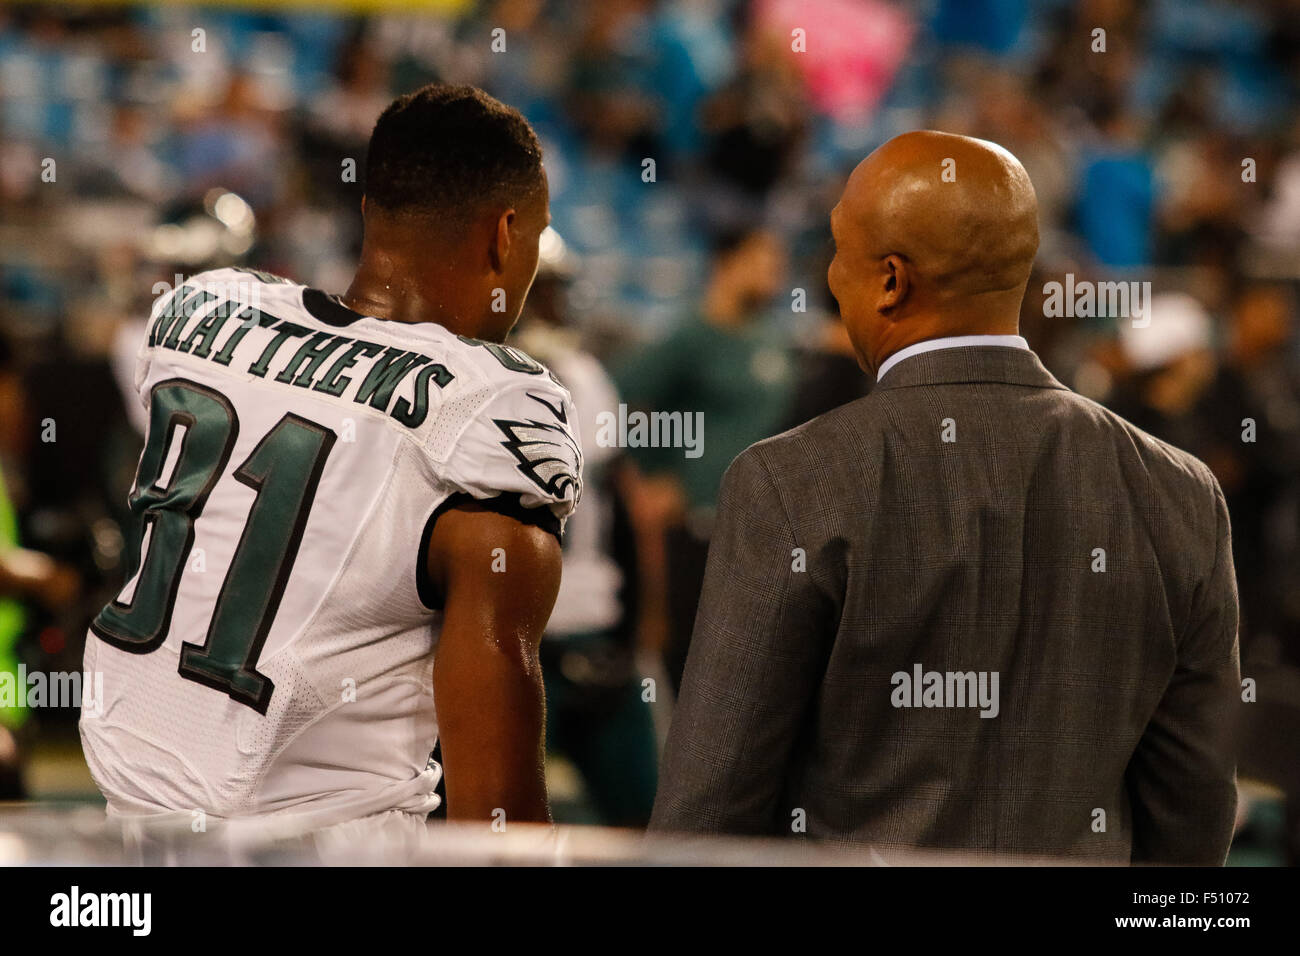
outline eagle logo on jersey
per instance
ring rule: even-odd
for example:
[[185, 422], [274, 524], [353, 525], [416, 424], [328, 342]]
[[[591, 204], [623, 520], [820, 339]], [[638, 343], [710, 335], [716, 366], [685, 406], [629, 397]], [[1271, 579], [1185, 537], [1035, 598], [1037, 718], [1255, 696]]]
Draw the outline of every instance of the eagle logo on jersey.
[[524, 393], [530, 398], [546, 407], [561, 423], [567, 424], [567, 416], [562, 403], [553, 405], [545, 399], [530, 392]]
[[574, 439], [565, 428], [532, 420], [521, 421], [492, 419], [507, 439], [500, 443], [519, 461], [518, 470], [548, 494], [557, 499], [564, 499], [572, 488], [576, 504], [581, 464], [581, 453]]

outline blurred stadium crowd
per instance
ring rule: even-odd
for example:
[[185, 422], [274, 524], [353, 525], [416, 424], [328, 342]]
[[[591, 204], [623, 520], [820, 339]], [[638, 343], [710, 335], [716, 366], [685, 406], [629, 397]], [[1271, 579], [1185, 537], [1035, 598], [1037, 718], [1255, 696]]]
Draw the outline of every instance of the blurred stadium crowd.
[[[710, 512], [723, 470], [743, 447], [865, 393], [871, 382], [857, 369], [825, 285], [830, 210], [852, 165], [892, 134], [924, 126], [993, 139], [1020, 157], [1039, 192], [1043, 243], [1022, 316], [1022, 332], [1059, 379], [1209, 462], [1230, 500], [1242, 607], [1243, 669], [1300, 667], [1300, 366], [1295, 333], [1300, 255], [1300, 7], [1288, 0], [816, 0], [496, 0], [438, 0], [419, 13], [311, 9], [21, 4], [0, 9], [0, 468], [0, 534], [74, 568], [81, 587], [46, 585], [0, 607], [0, 667], [76, 670], [85, 622], [120, 584], [125, 499], [141, 441], [125, 402], [133, 344], [158, 282], [220, 263], [240, 262], [338, 293], [347, 287], [359, 242], [365, 139], [391, 96], [435, 79], [476, 84], [524, 111], [545, 145], [555, 230], [519, 337], [592, 409], [637, 408], [703, 413], [703, 451], [604, 448], [585, 432], [589, 493], [571, 531], [565, 583], [546, 650], [552, 743], [583, 776], [592, 820], [642, 824], [654, 789], [656, 713], [644, 705], [642, 674], [679, 676], [707, 548]], [[1046, 286], [1073, 280], [1151, 282], [1154, 320], [1139, 336], [1126, 315], [1047, 316]], [[59, 716], [0, 710], [21, 741], [59, 732]], [[1243, 419], [1255, 421], [1255, 441], [1242, 441]], [[1279, 758], [1264, 740], [1260, 766]]]

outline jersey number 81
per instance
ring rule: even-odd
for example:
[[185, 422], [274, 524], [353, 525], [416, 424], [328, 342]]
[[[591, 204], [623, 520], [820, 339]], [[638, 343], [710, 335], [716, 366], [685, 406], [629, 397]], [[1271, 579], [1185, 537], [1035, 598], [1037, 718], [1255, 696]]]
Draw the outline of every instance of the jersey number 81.
[[[297, 553], [323, 468], [337, 437], [335, 431], [291, 413], [283, 416], [264, 436], [232, 475], [257, 494], [217, 598], [203, 644], [185, 642], [180, 649], [179, 675], [218, 690], [265, 715], [274, 687], [271, 680], [256, 670], [257, 660], [275, 616]], [[150, 393], [151, 425], [129, 504], [140, 542], [122, 592], [95, 619], [91, 629], [106, 642], [126, 652], [142, 654], [153, 652], [166, 640], [183, 573], [194, 542], [194, 526], [228, 462], [239, 432], [239, 420], [231, 403], [221, 393], [181, 378], [159, 382]]]

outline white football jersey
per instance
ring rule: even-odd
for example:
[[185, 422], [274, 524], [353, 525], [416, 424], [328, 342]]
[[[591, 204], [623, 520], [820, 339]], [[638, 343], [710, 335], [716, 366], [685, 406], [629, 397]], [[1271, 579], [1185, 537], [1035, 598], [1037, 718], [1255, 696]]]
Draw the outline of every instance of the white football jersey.
[[403, 324], [359, 315], [324, 293], [265, 274], [227, 268], [197, 275], [155, 307], [141, 348], [136, 383], [149, 417], [148, 435], [129, 502], [138, 525], [123, 591], [95, 618], [86, 645], [87, 694], [80, 725], [88, 766], [114, 814], [235, 818], [291, 814], [305, 825], [325, 826], [383, 811], [434, 809], [440, 771], [430, 756], [438, 735], [431, 684], [440, 617], [423, 568], [428, 533], [440, 511], [471, 498], [560, 534], [581, 493], [581, 456], [570, 395], [547, 370], [516, 349], [459, 337], [437, 324]]

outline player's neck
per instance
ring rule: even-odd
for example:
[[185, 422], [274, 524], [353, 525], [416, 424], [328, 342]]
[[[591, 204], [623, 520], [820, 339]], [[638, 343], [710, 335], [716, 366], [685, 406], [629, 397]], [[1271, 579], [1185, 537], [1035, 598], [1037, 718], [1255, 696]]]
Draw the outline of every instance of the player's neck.
[[392, 256], [364, 256], [347, 291], [341, 298], [344, 305], [356, 312], [394, 322], [411, 323], [436, 323], [457, 334], [476, 337], [477, 325], [470, 317], [478, 314], [463, 291], [452, 282], [452, 275], [417, 278], [415, 270], [403, 267]]

